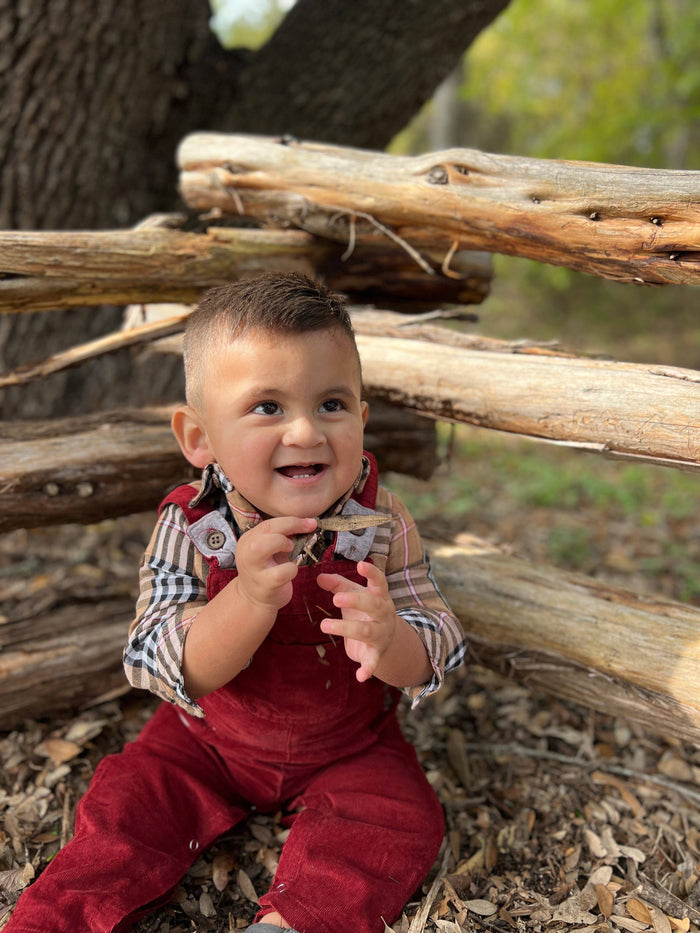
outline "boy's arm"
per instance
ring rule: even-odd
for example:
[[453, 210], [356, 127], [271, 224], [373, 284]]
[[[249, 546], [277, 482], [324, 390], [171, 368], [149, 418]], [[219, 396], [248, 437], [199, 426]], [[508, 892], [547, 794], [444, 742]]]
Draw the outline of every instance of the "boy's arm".
[[123, 658], [126, 677], [133, 687], [147, 690], [199, 717], [204, 715], [201, 709], [186, 693], [182, 671], [182, 654], [188, 629], [196, 615], [206, 604], [206, 563], [186, 534], [187, 523], [183, 511], [175, 504], [169, 504], [162, 510], [143, 558], [139, 573], [139, 594], [136, 606], [136, 616], [130, 627]]
[[274, 623], [278, 609], [291, 598], [291, 582], [298, 569], [287, 558], [293, 544], [286, 535], [314, 530], [315, 519], [281, 518], [261, 523], [241, 537], [236, 548], [236, 561], [239, 575], [208, 603], [206, 596], [206, 563], [187, 536], [187, 521], [179, 506], [172, 504], [163, 509], [142, 563], [137, 616], [130, 629], [124, 660], [126, 676], [132, 685], [150, 691], [198, 716], [204, 715], [195, 700], [229, 681], [244, 668]]

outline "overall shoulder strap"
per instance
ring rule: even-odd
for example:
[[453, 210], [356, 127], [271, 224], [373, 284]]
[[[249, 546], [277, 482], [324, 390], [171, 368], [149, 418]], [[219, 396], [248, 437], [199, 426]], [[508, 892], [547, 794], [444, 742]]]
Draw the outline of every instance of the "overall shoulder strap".
[[362, 492], [355, 494], [351, 497], [367, 508], [375, 509], [379, 479], [377, 463], [375, 457], [367, 451], [364, 451], [364, 456], [369, 462], [370, 466], [370, 470]]
[[186, 484], [178, 487], [171, 492], [163, 501], [159, 507], [159, 513], [167, 505], [173, 503], [179, 505], [182, 509], [186, 517], [189, 524], [192, 524], [213, 510], [211, 503], [206, 499], [202, 500], [199, 504], [194, 507], [190, 506], [190, 502], [194, 499], [198, 492], [197, 488], [190, 484]]

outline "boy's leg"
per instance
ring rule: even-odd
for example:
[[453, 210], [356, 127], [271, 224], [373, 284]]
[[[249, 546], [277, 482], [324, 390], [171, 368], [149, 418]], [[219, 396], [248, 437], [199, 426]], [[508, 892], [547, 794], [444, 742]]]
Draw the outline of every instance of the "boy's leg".
[[385, 923], [392, 924], [428, 872], [437, 855], [444, 835], [444, 821], [441, 807], [418, 762], [415, 753], [394, 723], [380, 742], [363, 753], [331, 765], [313, 779], [304, 792], [294, 802], [296, 813], [271, 890], [260, 899], [260, 919], [273, 910], [296, 929], [310, 933], [335, 933], [346, 928], [351, 917], [353, 933], [382, 933]]
[[235, 803], [225, 768], [207, 746], [200, 743], [174, 708], [162, 706], [136, 741], [127, 745], [122, 753], [105, 758], [99, 765], [88, 790], [78, 805], [74, 838], [56, 857], [21, 897], [5, 931], [9, 933], [112, 933], [129, 930], [139, 915], [163, 902], [195, 859], [215, 838], [246, 815], [245, 809]]

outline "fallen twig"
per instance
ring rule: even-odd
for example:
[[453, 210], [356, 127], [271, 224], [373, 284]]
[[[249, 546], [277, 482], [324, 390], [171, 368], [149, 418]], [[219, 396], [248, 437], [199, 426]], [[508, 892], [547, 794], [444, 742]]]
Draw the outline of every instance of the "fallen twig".
[[585, 760], [555, 752], [527, 747], [517, 744], [465, 743], [465, 750], [473, 752], [482, 752], [494, 755], [507, 754], [553, 761], [587, 770], [597, 770], [630, 778], [643, 782], [652, 783], [674, 791], [700, 805], [700, 794], [663, 776], [648, 774], [598, 760]]
[[700, 924], [700, 912], [667, 890], [651, 880], [647, 875], [642, 874], [643, 883], [639, 892], [642, 899], [658, 907], [670, 916], [683, 919], [687, 918], [696, 924]]
[[408, 933], [422, 933], [425, 929], [432, 906], [438, 894], [447, 871], [447, 867], [451, 853], [451, 849], [446, 839], [443, 843], [441, 864], [437, 874], [431, 886], [418, 911], [414, 916], [411, 922]]
[[152, 322], [126, 330], [115, 332], [103, 337], [72, 347], [65, 351], [48, 357], [36, 363], [23, 364], [7, 373], [0, 376], [0, 388], [25, 384], [35, 380], [78, 365], [99, 356], [115, 352], [124, 348], [168, 336], [182, 331], [188, 314], [181, 314], [160, 321]]

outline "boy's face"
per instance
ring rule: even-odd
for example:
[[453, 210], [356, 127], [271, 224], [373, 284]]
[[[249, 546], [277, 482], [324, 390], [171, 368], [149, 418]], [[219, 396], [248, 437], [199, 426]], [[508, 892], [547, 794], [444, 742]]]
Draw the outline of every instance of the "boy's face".
[[312, 517], [320, 515], [351, 487], [360, 471], [367, 406], [361, 399], [361, 379], [355, 350], [347, 335], [336, 329], [289, 335], [269, 333], [247, 334], [216, 351], [205, 376], [201, 417], [208, 461], [216, 460], [237, 490], [265, 517], [284, 516]]

